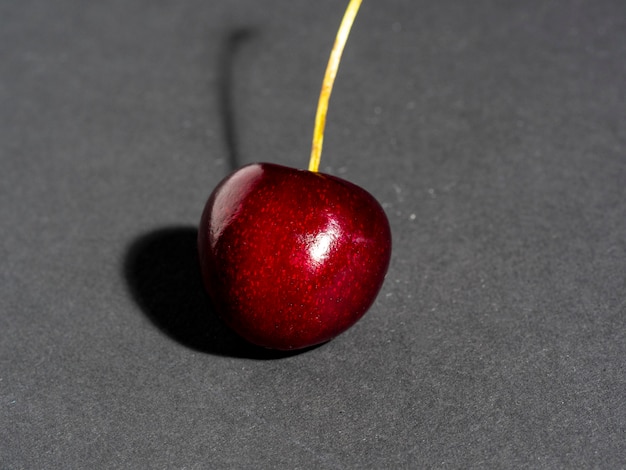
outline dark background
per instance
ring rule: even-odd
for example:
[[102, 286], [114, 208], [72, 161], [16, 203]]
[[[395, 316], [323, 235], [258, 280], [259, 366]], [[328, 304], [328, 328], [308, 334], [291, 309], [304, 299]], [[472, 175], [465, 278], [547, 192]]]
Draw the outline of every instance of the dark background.
[[626, 468], [626, 4], [623, 0], [481, 1], [365, 0], [347, 46], [331, 103], [321, 169], [364, 186], [386, 207], [395, 245], [390, 269], [376, 304], [355, 327], [326, 345], [291, 357], [257, 350], [237, 339], [217, 321], [200, 286], [195, 255], [195, 228], [208, 193], [234, 167], [257, 160], [303, 168], [307, 167], [315, 106], [326, 62], [346, 2], [326, 0], [147, 1], [7, 0], [0, 3], [0, 465], [1, 469], [74, 468]]

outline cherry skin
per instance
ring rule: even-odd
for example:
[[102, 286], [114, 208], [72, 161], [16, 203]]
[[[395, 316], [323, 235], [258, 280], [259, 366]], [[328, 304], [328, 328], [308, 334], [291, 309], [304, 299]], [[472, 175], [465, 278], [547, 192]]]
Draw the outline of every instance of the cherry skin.
[[198, 247], [204, 283], [218, 314], [236, 332], [250, 342], [264, 347], [282, 350], [299, 349], [326, 342], [346, 330], [362, 317], [374, 301], [382, 285], [390, 261], [391, 235], [388, 220], [380, 204], [365, 190], [343, 179], [316, 172], [300, 170], [269, 163], [257, 163], [240, 168], [221, 182], [208, 199], [201, 219], [198, 236]]

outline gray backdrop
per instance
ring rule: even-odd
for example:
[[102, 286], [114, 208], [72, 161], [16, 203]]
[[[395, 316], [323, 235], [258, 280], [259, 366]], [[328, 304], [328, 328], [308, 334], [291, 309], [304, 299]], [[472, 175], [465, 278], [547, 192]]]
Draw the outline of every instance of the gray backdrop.
[[258, 160], [306, 168], [316, 102], [330, 48], [346, 2], [326, 0], [121, 0], [90, 2], [75, 0], [5, 0], [0, 3], [0, 465], [1, 469], [106, 468], [626, 468], [626, 3], [622, 0], [494, 1], [365, 0], [345, 52], [331, 104], [321, 169], [363, 186], [379, 199], [389, 215], [394, 243], [391, 266], [376, 304], [356, 327], [324, 346], [296, 355], [272, 354], [246, 345], [218, 322], [200, 285], [195, 254], [196, 225], [208, 193], [234, 167]]

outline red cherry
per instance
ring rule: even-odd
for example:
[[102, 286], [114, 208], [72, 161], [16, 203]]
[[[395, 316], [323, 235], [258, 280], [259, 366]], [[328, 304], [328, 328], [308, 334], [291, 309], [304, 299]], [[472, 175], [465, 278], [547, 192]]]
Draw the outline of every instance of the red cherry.
[[198, 244], [204, 282], [218, 313], [231, 328], [248, 341], [265, 347], [284, 350], [304, 348], [325, 342], [343, 332], [361, 318], [374, 301], [382, 285], [390, 261], [391, 235], [388, 220], [379, 203], [365, 190], [345, 180], [317, 172], [298, 170], [268, 163], [247, 165], [236, 171], [221, 182], [208, 199], [200, 224]]
[[374, 301], [383, 282], [390, 261], [391, 239], [389, 223], [383, 210], [376, 200], [362, 188], [339, 178], [318, 173], [328, 103], [342, 52], [361, 0], [350, 0], [337, 34], [324, 78], [316, 115], [309, 172], [267, 163], [254, 164], [241, 168], [222, 181], [209, 198], [201, 219], [198, 244], [204, 282], [218, 313], [231, 328], [251, 342], [265, 347], [283, 350], [298, 349], [326, 342], [344, 331], [361, 318]]

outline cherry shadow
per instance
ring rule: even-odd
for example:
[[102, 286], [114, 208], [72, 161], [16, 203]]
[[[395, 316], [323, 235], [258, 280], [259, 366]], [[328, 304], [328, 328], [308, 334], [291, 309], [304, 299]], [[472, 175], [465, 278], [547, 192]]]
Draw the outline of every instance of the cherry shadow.
[[233, 86], [235, 72], [236, 58], [242, 46], [253, 38], [257, 34], [256, 30], [249, 28], [237, 28], [226, 34], [221, 46], [218, 62], [218, 79], [217, 83], [219, 104], [224, 140], [228, 154], [228, 163], [231, 171], [235, 171], [240, 165], [240, 154], [238, 142], [234, 97]]
[[145, 234], [134, 241], [127, 251], [124, 264], [124, 274], [133, 298], [153, 324], [168, 337], [193, 350], [216, 355], [263, 360], [291, 357], [308, 350], [288, 351], [275, 351], [256, 346], [242, 339], [223, 323], [216, 313], [204, 288], [201, 275], [197, 250], [197, 230], [193, 227], [168, 227]]
[[[275, 351], [253, 345], [237, 335], [221, 321], [214, 309], [203, 285], [197, 251], [197, 228], [188, 227], [167, 227], [144, 234], [133, 241], [127, 251], [124, 261], [124, 274], [132, 296], [152, 323], [170, 338], [191, 349], [216, 355], [255, 359], [278, 359], [293, 356], [314, 349], [318, 346], [296, 351]], [[232, 172], [239, 167], [240, 160], [236, 130], [236, 116], [233, 103], [233, 80], [236, 56], [244, 44], [255, 36], [256, 32], [249, 28], [237, 28], [225, 35], [217, 65], [219, 74], [217, 88], [223, 135], [226, 145], [229, 166]]]

